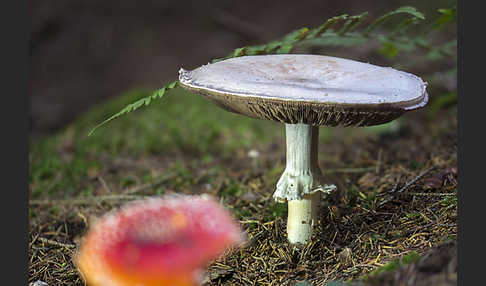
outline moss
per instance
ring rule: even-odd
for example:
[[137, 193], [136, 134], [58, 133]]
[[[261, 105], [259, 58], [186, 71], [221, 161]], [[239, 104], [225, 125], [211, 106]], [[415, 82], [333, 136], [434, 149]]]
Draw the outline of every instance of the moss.
[[242, 195], [247, 192], [247, 191], [246, 187], [242, 184], [240, 182], [231, 180], [227, 180], [226, 182], [226, 186], [220, 190], [220, 196], [225, 197], [238, 197]]
[[272, 202], [272, 203], [269, 208], [269, 213], [270, 215], [264, 220], [272, 220], [278, 217], [282, 217], [287, 213], [288, 209], [288, 204], [286, 203], [282, 203]]
[[384, 265], [372, 271], [367, 275], [364, 276], [363, 279], [365, 281], [372, 279], [376, 277], [380, 274], [386, 272], [393, 271], [404, 265], [409, 264], [419, 259], [420, 255], [416, 252], [415, 251], [411, 251], [399, 259], [396, 259], [387, 263]]
[[449, 207], [457, 207], [457, 196], [446, 196], [441, 202], [441, 206], [448, 208]]
[[162, 158], [179, 154], [200, 158], [199, 163], [209, 163], [216, 157], [221, 158], [234, 156], [234, 151], [266, 143], [281, 134], [280, 125], [274, 122], [253, 119], [227, 112], [215, 106], [199, 96], [194, 96], [181, 89], [174, 89], [149, 108], [142, 108], [118, 118], [99, 129], [91, 136], [86, 136], [91, 128], [129, 103], [148, 95], [149, 91], [135, 90], [123, 94], [118, 98], [96, 107], [80, 116], [77, 120], [56, 134], [32, 143], [30, 147], [31, 160], [30, 169], [31, 194], [34, 198], [44, 195], [60, 196], [78, 193], [85, 185], [89, 168], [102, 168], [100, 155], [111, 159], [129, 156], [135, 158], [148, 155]]

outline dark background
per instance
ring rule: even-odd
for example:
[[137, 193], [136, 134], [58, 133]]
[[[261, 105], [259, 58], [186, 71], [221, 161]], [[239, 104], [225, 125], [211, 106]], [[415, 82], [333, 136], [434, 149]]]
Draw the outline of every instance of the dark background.
[[295, 1], [234, 1], [214, 0], [210, 1], [148, 0], [139, 1], [127, 0], [48, 0], [42, 1], [30, 1], [31, 27], [30, 54], [31, 58], [30, 77], [30, 107], [31, 111], [30, 128], [31, 140], [58, 130], [70, 122], [89, 107], [133, 88], [155, 89], [176, 78], [180, 67], [191, 69], [203, 64], [214, 58], [225, 56], [233, 49], [247, 45], [261, 44], [277, 39], [297, 28], [318, 26], [330, 17], [343, 14], [356, 15], [368, 10], [370, 20], [403, 5], [413, 6], [426, 14], [433, 13], [443, 2], [446, 8], [449, 1], [406, 1], [402, 0], [372, 1], [329, 1], [317, 0]]

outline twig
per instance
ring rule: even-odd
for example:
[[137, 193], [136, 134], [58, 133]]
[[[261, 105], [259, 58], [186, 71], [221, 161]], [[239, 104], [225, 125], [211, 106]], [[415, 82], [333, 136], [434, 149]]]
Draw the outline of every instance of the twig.
[[382, 153], [382, 149], [380, 148], [378, 152], [378, 157], [377, 161], [376, 170], [375, 169], [376, 174], [379, 174], [380, 169], [381, 165]]
[[97, 177], [103, 187], [108, 193], [112, 193], [110, 188], [108, 186], [106, 182], [102, 177], [103, 176], [99, 176]]
[[323, 173], [327, 174], [336, 173], [362, 173], [376, 170], [376, 166], [372, 167], [356, 168], [348, 168], [328, 169], [323, 171]]
[[39, 237], [36, 239], [42, 242], [47, 244], [61, 247], [70, 248], [74, 248], [77, 247], [73, 244], [68, 244], [62, 243], [52, 240], [41, 237]]
[[454, 196], [457, 194], [453, 193], [407, 193], [407, 194], [415, 196]]
[[245, 247], [252, 247], [261, 237], [265, 235], [265, 233], [266, 232], [262, 231], [249, 238], [245, 244]]
[[39, 234], [35, 234], [34, 238], [32, 240], [29, 244], [29, 248], [36, 242], [39, 237]]
[[174, 177], [175, 176], [172, 172], [171, 174], [169, 174], [160, 178], [154, 182], [141, 185], [131, 188], [122, 191], [123, 194], [132, 194], [136, 193], [149, 189], [154, 188], [158, 186], [164, 182]]
[[391, 190], [390, 190], [385, 193], [381, 193], [376, 196], [380, 196], [378, 197], [383, 196], [384, 196], [388, 194], [396, 192], [397, 188], [401, 178], [401, 175], [396, 181], [396, 182]]
[[398, 186], [400, 180], [399, 178], [393, 188], [389, 191], [387, 192], [389, 193], [402, 192], [408, 188], [414, 183], [418, 180], [425, 176], [427, 173], [431, 171], [434, 167], [430, 167], [421, 173], [413, 179], [407, 183], [400, 189], [398, 191], [396, 190]]
[[54, 200], [33, 200], [29, 201], [29, 205], [51, 205], [53, 204], [70, 205], [96, 204], [105, 201], [118, 201], [129, 200], [142, 199], [148, 196], [128, 195], [108, 195], [106, 196], [101, 196], [86, 198], [73, 199], [59, 200], [60, 199]]
[[[400, 193], [409, 188], [410, 186], [423, 177], [434, 168], [434, 166], [425, 170], [413, 179], [407, 183], [400, 189], [398, 191], [396, 190], [398, 186], [400, 179], [398, 179], [393, 188], [389, 191], [388, 190], [388, 194], [382, 194], [387, 196], [385, 199], [378, 203], [377, 207], [380, 207], [385, 204], [393, 200], [394, 193]], [[419, 193], [414, 193], [417, 194], [421, 194]]]
[[420, 174], [413, 179], [407, 183], [399, 190], [397, 192], [401, 193], [402, 192], [410, 187], [410, 186], [423, 177], [435, 167], [433, 166], [429, 168], [420, 173]]
[[395, 184], [392, 190], [388, 191], [391, 193], [395, 192], [397, 190], [399, 182], [401, 178], [402, 177], [400, 177]]

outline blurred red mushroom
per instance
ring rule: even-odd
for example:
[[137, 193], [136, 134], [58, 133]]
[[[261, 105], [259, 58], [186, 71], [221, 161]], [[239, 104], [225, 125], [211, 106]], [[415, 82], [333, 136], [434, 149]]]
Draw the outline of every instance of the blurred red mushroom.
[[211, 261], [219, 256], [227, 248], [242, 242], [242, 233], [238, 225], [232, 218], [229, 212], [212, 199], [199, 196], [176, 196], [178, 197], [155, 198], [133, 202], [126, 205], [120, 210], [109, 213], [97, 221], [82, 239], [79, 252], [76, 258], [76, 264], [86, 283], [91, 286], [193, 286], [199, 284], [201, 270]]

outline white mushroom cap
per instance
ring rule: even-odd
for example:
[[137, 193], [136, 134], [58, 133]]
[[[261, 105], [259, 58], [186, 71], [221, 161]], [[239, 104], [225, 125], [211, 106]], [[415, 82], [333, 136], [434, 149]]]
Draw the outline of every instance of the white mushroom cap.
[[286, 123], [304, 123], [314, 125], [353, 125], [360, 126], [381, 124], [393, 120], [405, 112], [425, 106], [428, 100], [425, 82], [415, 75], [386, 67], [382, 67], [352, 60], [319, 55], [308, 55], [288, 54], [286, 55], [267, 55], [238, 57], [203, 66], [191, 71], [181, 69], [179, 79], [182, 86], [188, 89], [204, 95], [217, 104], [230, 111], [257, 118], [274, 120]]

